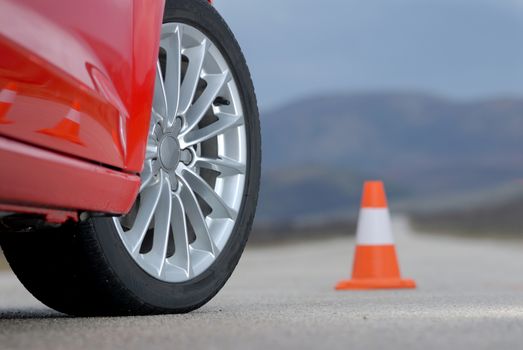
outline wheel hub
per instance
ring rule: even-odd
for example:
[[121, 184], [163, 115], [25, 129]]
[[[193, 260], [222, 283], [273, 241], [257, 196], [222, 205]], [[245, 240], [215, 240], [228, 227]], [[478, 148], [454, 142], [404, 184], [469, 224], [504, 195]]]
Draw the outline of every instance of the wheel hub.
[[159, 158], [162, 168], [169, 172], [177, 167], [180, 161], [181, 155], [179, 143], [177, 139], [174, 135], [170, 134], [166, 134], [161, 138], [159, 145], [159, 150], [158, 154]]

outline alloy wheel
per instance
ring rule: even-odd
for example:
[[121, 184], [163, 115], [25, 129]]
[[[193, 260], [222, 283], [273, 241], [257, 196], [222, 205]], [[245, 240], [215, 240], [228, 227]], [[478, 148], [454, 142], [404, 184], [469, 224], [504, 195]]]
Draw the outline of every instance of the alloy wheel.
[[236, 223], [243, 198], [248, 155], [245, 125], [240, 95], [226, 60], [212, 40], [195, 27], [182, 23], [164, 23], [162, 28], [150, 128], [139, 196], [134, 206], [127, 215], [114, 219], [115, 226], [127, 250], [138, 265], [153, 277], [168, 282], [184, 282], [201, 274], [214, 262], [229, 239]]

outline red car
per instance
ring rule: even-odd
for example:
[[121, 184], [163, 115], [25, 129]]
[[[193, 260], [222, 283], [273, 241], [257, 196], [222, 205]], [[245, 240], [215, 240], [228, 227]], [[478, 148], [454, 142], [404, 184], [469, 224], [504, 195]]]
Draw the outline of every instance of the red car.
[[201, 306], [216, 294], [231, 274], [245, 246], [255, 213], [260, 175], [260, 127], [255, 94], [246, 62], [232, 33], [212, 5], [204, 0], [53, 0], [0, 0], [0, 243], [6, 258], [19, 279], [35, 297], [56, 310], [75, 315], [114, 315], [188, 312]]

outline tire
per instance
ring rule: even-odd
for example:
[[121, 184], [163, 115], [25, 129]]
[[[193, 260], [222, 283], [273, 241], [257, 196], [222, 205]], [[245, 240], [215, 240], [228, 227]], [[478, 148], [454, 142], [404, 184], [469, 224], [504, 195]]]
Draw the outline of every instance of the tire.
[[261, 152], [259, 118], [254, 90], [248, 69], [240, 48], [233, 35], [217, 11], [204, 0], [167, 0], [163, 23], [181, 23], [195, 28], [209, 38], [226, 60], [239, 93], [243, 111], [247, 158], [244, 173], [244, 183], [235, 220], [228, 238], [209, 266], [186, 280], [176, 282], [154, 276], [143, 268], [130, 253], [112, 217], [91, 216], [79, 223], [70, 222], [57, 227], [40, 229], [35, 232], [22, 232], [4, 233], [0, 235], [0, 243], [7, 260], [20, 281], [35, 297], [48, 306], [63, 313], [85, 316], [184, 313], [199, 308], [207, 302], [220, 290], [232, 273], [239, 260], [248, 238], [254, 217], [258, 194], [261, 160]]

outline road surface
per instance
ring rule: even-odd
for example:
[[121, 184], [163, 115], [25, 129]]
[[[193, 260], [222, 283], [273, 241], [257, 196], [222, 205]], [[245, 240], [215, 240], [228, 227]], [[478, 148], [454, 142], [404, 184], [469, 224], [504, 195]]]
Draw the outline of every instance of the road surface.
[[415, 290], [359, 292], [335, 292], [332, 287], [339, 279], [348, 277], [354, 240], [341, 238], [282, 245], [277, 247], [253, 247], [247, 250], [231, 280], [215, 299], [198, 311], [185, 315], [114, 318], [70, 318], [48, 309], [30, 296], [9, 272], [0, 272], [0, 349], [150, 349], [266, 349], [285, 348], [308, 349], [440, 349], [444, 348], [505, 349], [519, 349], [523, 347], [523, 240], [504, 241], [461, 239], [448, 236], [417, 234], [412, 232], [405, 220], [396, 220], [394, 226], [403, 275], [414, 278], [420, 287]]

